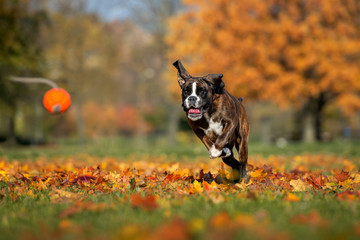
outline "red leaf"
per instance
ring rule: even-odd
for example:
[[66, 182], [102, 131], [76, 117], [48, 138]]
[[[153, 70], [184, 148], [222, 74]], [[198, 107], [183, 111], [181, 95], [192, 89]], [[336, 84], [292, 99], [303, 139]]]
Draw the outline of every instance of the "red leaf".
[[180, 179], [180, 175], [176, 175], [170, 174], [171, 175], [167, 175], [164, 180], [165, 181], [166, 180], [170, 182], [172, 182]]
[[96, 178], [96, 177], [89, 175], [81, 175], [77, 177], [71, 182], [74, 183], [75, 183], [79, 181], [88, 181], [88, 182], [92, 180], [95, 180]]
[[340, 182], [342, 182], [346, 180], [350, 177], [350, 174], [348, 172], [344, 172], [343, 170], [340, 172], [336, 172], [335, 174], [335, 178]]
[[323, 176], [320, 174], [316, 176], [312, 176], [312, 175], [306, 179], [308, 183], [312, 185], [317, 189], [319, 189], [323, 187], [326, 182], [328, 182], [327, 178]]

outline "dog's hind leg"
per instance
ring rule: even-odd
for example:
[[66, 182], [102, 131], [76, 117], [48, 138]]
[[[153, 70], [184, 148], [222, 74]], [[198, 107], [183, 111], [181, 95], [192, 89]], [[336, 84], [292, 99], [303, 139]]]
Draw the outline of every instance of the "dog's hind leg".
[[241, 167], [240, 162], [234, 158], [233, 153], [231, 153], [231, 155], [227, 157], [222, 158], [222, 159], [224, 163], [232, 168], [232, 173], [231, 180], [236, 183], [237, 181], [238, 183], [241, 179], [241, 171], [240, 173]]
[[246, 168], [248, 157], [248, 137], [244, 138], [246, 139], [237, 139], [236, 149], [238, 150], [239, 156], [239, 180], [241, 181], [244, 179], [246, 183], [248, 181], [247, 176], [247, 172]]

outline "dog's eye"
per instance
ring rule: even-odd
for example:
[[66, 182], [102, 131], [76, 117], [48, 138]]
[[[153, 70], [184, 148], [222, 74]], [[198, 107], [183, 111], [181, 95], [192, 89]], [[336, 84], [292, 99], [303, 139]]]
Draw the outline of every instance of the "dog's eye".
[[189, 91], [188, 93], [188, 90], [184, 90], [183, 93], [183, 95], [188, 95]]
[[207, 90], [205, 89], [201, 89], [200, 92], [201, 95], [206, 95], [207, 94]]

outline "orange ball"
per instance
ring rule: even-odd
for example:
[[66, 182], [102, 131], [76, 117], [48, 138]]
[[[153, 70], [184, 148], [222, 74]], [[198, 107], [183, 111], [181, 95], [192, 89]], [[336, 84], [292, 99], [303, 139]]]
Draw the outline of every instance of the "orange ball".
[[63, 89], [59, 88], [54, 88], [46, 92], [43, 98], [43, 104], [46, 109], [51, 113], [62, 113], [64, 112], [70, 107], [71, 103], [71, 98], [69, 93]]

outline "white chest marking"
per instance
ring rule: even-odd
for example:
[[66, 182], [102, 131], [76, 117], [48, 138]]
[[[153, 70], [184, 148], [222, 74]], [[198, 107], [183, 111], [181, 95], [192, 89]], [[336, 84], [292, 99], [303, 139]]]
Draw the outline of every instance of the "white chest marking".
[[221, 134], [223, 130], [223, 124], [222, 126], [221, 122], [214, 122], [212, 118], [209, 119], [209, 116], [206, 114], [205, 113], [205, 117], [209, 124], [208, 128], [207, 129], [203, 129], [205, 133], [205, 134], [209, 134], [209, 133], [213, 132], [217, 135], [221, 135]]

